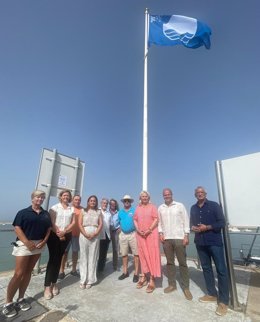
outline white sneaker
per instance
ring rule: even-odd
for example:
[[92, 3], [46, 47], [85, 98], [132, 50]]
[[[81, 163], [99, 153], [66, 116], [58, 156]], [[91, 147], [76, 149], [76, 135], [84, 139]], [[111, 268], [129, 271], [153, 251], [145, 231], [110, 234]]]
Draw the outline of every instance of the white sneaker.
[[6, 316], [4, 317], [10, 318], [16, 316], [18, 312], [17, 311], [15, 307], [14, 303], [12, 303], [8, 305], [4, 305], [3, 310], [2, 308], [2, 313]]
[[27, 311], [27, 310], [31, 309], [31, 306], [26, 299], [22, 299], [22, 300], [16, 302], [16, 304], [15, 304], [17, 308], [23, 311]]

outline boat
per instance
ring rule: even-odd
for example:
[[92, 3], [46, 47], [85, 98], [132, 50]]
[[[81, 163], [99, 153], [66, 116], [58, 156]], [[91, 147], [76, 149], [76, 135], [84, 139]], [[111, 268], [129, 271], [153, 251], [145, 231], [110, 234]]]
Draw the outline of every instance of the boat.
[[240, 230], [236, 227], [229, 227], [229, 231], [232, 232], [240, 232]]

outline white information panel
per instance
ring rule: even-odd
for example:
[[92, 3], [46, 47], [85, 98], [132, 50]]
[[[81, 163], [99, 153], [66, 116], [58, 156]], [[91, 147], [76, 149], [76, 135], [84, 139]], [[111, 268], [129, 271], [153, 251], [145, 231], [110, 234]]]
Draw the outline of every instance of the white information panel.
[[229, 225], [239, 227], [256, 227], [260, 226], [260, 153], [255, 153], [253, 154], [246, 155], [239, 157], [218, 161], [220, 166], [220, 179], [222, 187], [222, 191], [224, 198], [225, 210]]
[[64, 189], [68, 189], [72, 191], [72, 195], [78, 194], [82, 194], [85, 163], [78, 158], [70, 157], [57, 152], [57, 150], [43, 149], [40, 163], [39, 172], [36, 185], [36, 189], [42, 190], [46, 192], [46, 199], [47, 205], [50, 196], [57, 197], [60, 191]]

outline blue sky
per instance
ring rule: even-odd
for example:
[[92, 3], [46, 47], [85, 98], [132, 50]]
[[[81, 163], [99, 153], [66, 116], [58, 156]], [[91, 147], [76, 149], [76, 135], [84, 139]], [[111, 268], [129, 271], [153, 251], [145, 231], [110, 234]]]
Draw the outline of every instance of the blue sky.
[[0, 193], [2, 202], [0, 220], [12, 220], [17, 211], [30, 204], [30, 194], [35, 186], [42, 148], [57, 149], [60, 153], [79, 158], [86, 163], [83, 194], [83, 206], [90, 194], [119, 199], [126, 193], [131, 194], [136, 201], [142, 188], [143, 66], [144, 42], [144, 13], [146, 6], [152, 14], [176, 14], [190, 16], [207, 23], [212, 28], [211, 49], [201, 48], [194, 50], [180, 46], [170, 47], [150, 47], [148, 60], [149, 112], [149, 140], [148, 189], [155, 204], [162, 203], [161, 191], [165, 186], [173, 188], [175, 199], [184, 203], [188, 209], [194, 201], [193, 191], [198, 184], [207, 187], [209, 199], [218, 199], [214, 161], [226, 159], [260, 151], [260, 100], [259, 81], [260, 69], [259, 58], [260, 2], [256, 0], [241, 1], [185, 0], [170, 1], [166, 0], [110, 0], [83, 1], [75, 0], [24, 0], [4, 1], [0, 0], [0, 110], [1, 180]]

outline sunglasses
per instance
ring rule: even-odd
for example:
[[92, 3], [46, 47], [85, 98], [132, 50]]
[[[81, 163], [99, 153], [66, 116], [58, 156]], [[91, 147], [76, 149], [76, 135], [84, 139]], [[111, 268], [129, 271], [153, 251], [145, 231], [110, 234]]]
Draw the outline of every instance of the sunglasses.
[[131, 200], [126, 199], [122, 202], [127, 203], [125, 202], [131, 203]]

